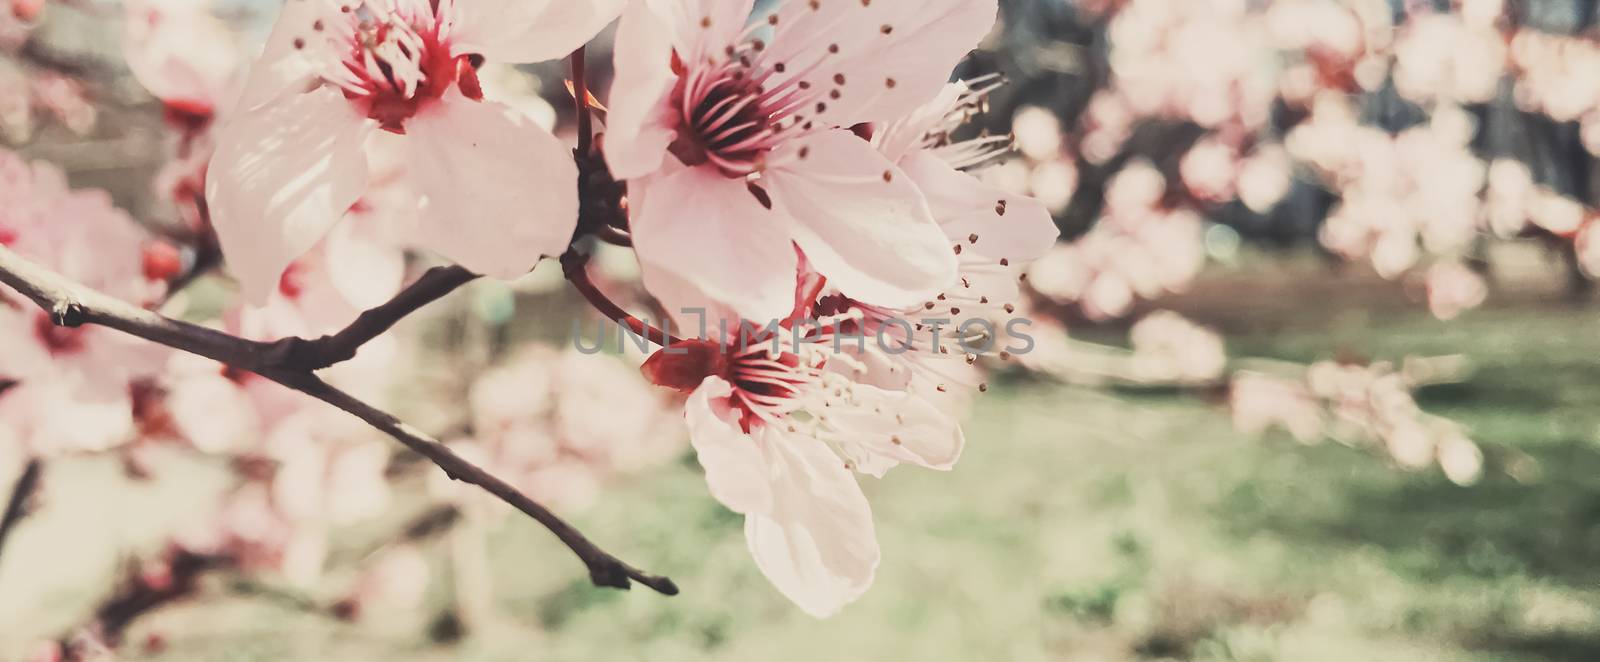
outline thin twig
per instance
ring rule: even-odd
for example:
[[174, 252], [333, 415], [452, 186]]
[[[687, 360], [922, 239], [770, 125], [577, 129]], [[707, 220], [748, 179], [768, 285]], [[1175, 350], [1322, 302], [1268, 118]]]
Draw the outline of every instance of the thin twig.
[[560, 258], [565, 277], [574, 287], [593, 307], [613, 321], [626, 326], [635, 334], [664, 347], [668, 347], [683, 342], [683, 340], [663, 330], [650, 325], [627, 312], [598, 289], [591, 279], [587, 270], [588, 257], [574, 250], [570, 250]]
[[116, 647], [120, 645], [129, 626], [142, 616], [189, 597], [199, 590], [201, 576], [210, 571], [235, 566], [235, 559], [227, 556], [203, 555], [174, 549], [165, 560], [166, 572], [153, 581], [140, 566], [129, 566], [121, 586], [98, 607], [91, 622], [75, 629], [58, 641], [63, 660], [73, 661], [93, 658], [96, 647]]
[[37, 490], [43, 470], [43, 461], [37, 457], [28, 461], [23, 471], [14, 483], [5, 510], [0, 516], [0, 551], [3, 551], [9, 534], [18, 523], [28, 515], [28, 504]]
[[543, 524], [574, 552], [587, 567], [595, 585], [627, 589], [633, 579], [663, 594], [672, 595], [679, 589], [667, 578], [646, 573], [605, 552], [564, 520], [492, 474], [457, 455], [445, 445], [387, 413], [377, 409], [322, 381], [310, 369], [288, 369], [278, 362], [281, 344], [257, 342], [165, 317], [85, 287], [0, 247], [0, 281], [21, 293], [49, 313], [54, 324], [68, 327], [96, 324], [245, 370], [316, 398], [357, 417], [434, 462], [452, 478], [477, 485]]
[[388, 302], [360, 314], [354, 322], [336, 333], [311, 340], [300, 338], [290, 338], [279, 341], [269, 361], [279, 368], [303, 371], [315, 371], [352, 359], [362, 346], [385, 333], [401, 320], [425, 306], [447, 295], [480, 277], [459, 266], [433, 267]]

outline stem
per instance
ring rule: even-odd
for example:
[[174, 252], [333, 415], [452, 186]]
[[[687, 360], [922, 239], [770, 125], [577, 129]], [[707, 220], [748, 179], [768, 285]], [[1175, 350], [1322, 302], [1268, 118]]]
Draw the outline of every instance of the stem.
[[664, 347], [680, 344], [683, 340], [632, 316], [598, 289], [591, 280], [587, 271], [588, 256], [569, 250], [561, 259], [565, 276], [578, 292], [595, 308], [610, 319], [629, 328], [633, 333]]
[[276, 360], [283, 351], [281, 343], [261, 343], [169, 318], [95, 291], [31, 262], [0, 245], [0, 280], [49, 313], [55, 325], [72, 327], [93, 323], [251, 372], [318, 399], [362, 420], [433, 462], [454, 479], [474, 484], [540, 522], [572, 550], [587, 567], [595, 585], [627, 589], [631, 579], [670, 596], [679, 590], [668, 578], [646, 573], [605, 552], [575, 528], [515, 488], [458, 455], [443, 444], [394, 417], [323, 382], [310, 369], [286, 367]]
[[480, 277], [458, 266], [432, 268], [389, 301], [360, 314], [354, 322], [336, 333], [311, 340], [293, 337], [278, 342], [276, 352], [269, 360], [278, 367], [304, 371], [315, 371], [352, 359], [362, 346], [385, 333], [401, 320], [423, 307], [451, 293]]

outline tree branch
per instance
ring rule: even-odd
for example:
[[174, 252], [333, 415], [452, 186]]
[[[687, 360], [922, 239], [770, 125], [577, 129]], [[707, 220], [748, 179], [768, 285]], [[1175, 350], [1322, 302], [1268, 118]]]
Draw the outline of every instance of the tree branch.
[[570, 250], [560, 258], [565, 277], [574, 287], [595, 309], [614, 321], [628, 327], [630, 331], [663, 347], [669, 347], [684, 341], [665, 330], [657, 328], [633, 316], [599, 290], [590, 277], [587, 270], [589, 257], [574, 250]]
[[[48, 312], [56, 325], [72, 327], [93, 323], [260, 375], [279, 384], [316, 398], [359, 418], [434, 462], [453, 479], [475, 484], [543, 524], [574, 552], [588, 569], [595, 585], [628, 589], [635, 580], [663, 594], [674, 595], [679, 591], [670, 579], [642, 571], [605, 552], [564, 520], [489, 472], [460, 457], [443, 444], [385, 412], [379, 410], [322, 381], [307, 367], [287, 367], [281, 362], [284, 344], [257, 342], [162, 316], [93, 290], [35, 264], [0, 245], [0, 280]], [[386, 329], [411, 310], [450, 291], [443, 285], [472, 279], [465, 273], [447, 268], [433, 271], [429, 286], [407, 288], [416, 296], [399, 298], [354, 324], [362, 330], [352, 332], [342, 341], [329, 340], [329, 344], [341, 348], [379, 327]]]
[[0, 516], [0, 552], [4, 549], [8, 536], [15, 526], [28, 515], [28, 503], [37, 491], [43, 468], [42, 460], [34, 458], [27, 462], [23, 471], [13, 485], [5, 510]]
[[385, 333], [401, 320], [423, 307], [449, 294], [480, 277], [459, 266], [433, 267], [388, 302], [360, 314], [354, 322], [336, 333], [311, 340], [300, 338], [288, 338], [277, 342], [269, 361], [277, 367], [306, 372], [318, 370], [352, 359], [362, 346]]

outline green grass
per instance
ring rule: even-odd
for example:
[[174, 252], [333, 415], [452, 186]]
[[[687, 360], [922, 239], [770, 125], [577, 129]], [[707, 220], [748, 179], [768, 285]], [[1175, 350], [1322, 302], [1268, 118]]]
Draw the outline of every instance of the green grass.
[[[597, 540], [629, 561], [672, 576], [684, 590], [679, 597], [588, 588], [575, 561], [536, 525], [509, 517], [488, 536], [494, 611], [455, 646], [433, 644], [428, 633], [451, 582], [441, 541], [429, 549], [438, 565], [434, 607], [426, 613], [376, 613], [351, 626], [264, 602], [222, 596], [164, 611], [135, 631], [164, 633], [170, 646], [151, 660], [515, 660], [570, 661], [781, 660], [1600, 660], [1600, 423], [1600, 330], [1594, 310], [1546, 303], [1493, 306], [1446, 325], [1393, 301], [1331, 300], [1310, 310], [1292, 294], [1273, 299], [1224, 274], [1171, 304], [1198, 319], [1229, 329], [1233, 353], [1308, 361], [1344, 352], [1376, 358], [1460, 353], [1476, 367], [1465, 383], [1427, 388], [1418, 397], [1427, 410], [1463, 422], [1486, 449], [1488, 469], [1480, 485], [1459, 488], [1434, 471], [1403, 472], [1379, 456], [1333, 444], [1304, 446], [1285, 437], [1249, 438], [1232, 431], [1225, 411], [1187, 395], [1092, 391], [1021, 380], [1002, 380], [976, 407], [962, 464], [949, 475], [904, 468], [868, 484], [885, 556], [878, 580], [866, 597], [834, 620], [814, 621], [788, 606], [759, 576], [744, 549], [739, 522], [709, 499], [691, 460], [605, 493], [598, 506], [574, 519]], [[23, 612], [5, 607], [33, 598], [42, 613], [63, 614], [92, 596], [58, 589], [35, 598], [14, 597], [6, 584], [30, 572], [20, 551], [0, 568], [0, 620]], [[47, 547], [68, 525], [30, 522], [16, 537], [18, 549]], [[76, 566], [49, 569], [84, 576]]]

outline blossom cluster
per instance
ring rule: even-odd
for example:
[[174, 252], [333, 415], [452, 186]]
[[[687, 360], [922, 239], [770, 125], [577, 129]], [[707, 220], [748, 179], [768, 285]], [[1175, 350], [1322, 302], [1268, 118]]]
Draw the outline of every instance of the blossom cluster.
[[1354, 365], [1328, 361], [1313, 364], [1302, 377], [1294, 378], [1259, 372], [1241, 372], [1234, 375], [1230, 388], [1230, 400], [1236, 427], [1257, 434], [1272, 428], [1281, 428], [1303, 443], [1314, 443], [1329, 438], [1350, 445], [1375, 445], [1401, 467], [1417, 469], [1437, 464], [1451, 481], [1464, 485], [1476, 483], [1483, 473], [1483, 453], [1458, 424], [1422, 412], [1411, 394], [1418, 376], [1404, 366], [1398, 370], [1390, 364]]
[[[1486, 300], [1489, 284], [1475, 270], [1488, 243], [1542, 236], [1571, 255], [1586, 275], [1598, 274], [1593, 239], [1596, 233], [1581, 164], [1595, 153], [1600, 94], [1588, 75], [1600, 60], [1586, 37], [1551, 33], [1529, 24], [1537, 10], [1501, 0], [1408, 3], [1403, 7], [1343, 0], [1282, 0], [1275, 2], [1138, 0], [1070, 2], [1085, 28], [1104, 33], [1106, 42], [1083, 45], [1074, 75], [1105, 70], [1081, 103], [1060, 113], [1025, 104], [1014, 109], [1011, 126], [1028, 158], [1010, 163], [996, 181], [1013, 190], [1038, 192], [1051, 206], [1078, 234], [1034, 283], [1047, 299], [1078, 306], [1090, 318], [1120, 317], [1134, 311], [1133, 302], [1181, 290], [1193, 259], [1230, 258], [1232, 243], [1212, 244], [1205, 228], [1218, 223], [1269, 236], [1312, 236], [1340, 259], [1368, 262], [1384, 278], [1421, 282], [1431, 310], [1446, 320]], [[1157, 214], [1179, 214], [1194, 222], [1150, 225], [1143, 231], [1166, 250], [1144, 250], [1108, 240], [1100, 226], [1125, 226], [1125, 212], [1111, 204], [1128, 171], [1143, 181], [1159, 175]], [[1105, 207], [1067, 202], [1094, 200], [1097, 195], [1108, 201]], [[1568, 155], [1580, 141], [1587, 151]]]
[[[284, 5], [257, 58], [237, 47], [244, 37], [203, 1], [140, 0], [124, 4], [123, 48], [130, 72], [159, 101], [173, 140], [154, 188], [177, 219], [146, 232], [102, 198], [66, 189], [57, 172], [10, 157], [3, 199], [95, 208], [0, 219], [9, 248], [85, 284], [246, 339], [314, 338], [338, 332], [364, 311], [394, 299], [419, 264], [446, 262], [501, 282], [521, 279], [545, 259], [559, 256], [569, 279], [593, 289], [584, 264], [597, 238], [621, 236], [633, 249], [644, 291], [664, 310], [704, 310], [717, 334], [683, 339], [649, 327], [613, 304], [597, 307], [664, 345], [634, 370], [616, 359], [530, 346], [499, 353], [465, 377], [464, 419], [442, 425], [449, 447], [535, 498], [561, 509], [581, 508], [607, 478], [645, 468], [677, 453], [684, 422], [713, 497], [743, 516], [752, 557], [777, 589], [813, 616], [833, 615], [870, 586], [880, 558], [869, 506], [858, 482], [904, 464], [950, 470], [965, 444], [954, 405], [986, 389], [979, 354], [1009, 358], [992, 332], [1018, 317], [1025, 269], [1056, 242], [1057, 230], [1045, 204], [997, 186], [979, 171], [1009, 150], [1009, 139], [965, 133], [997, 85], [993, 76], [951, 83], [951, 71], [992, 32], [996, 0], [788, 1], [757, 11], [753, 0], [597, 0], [577, 3], [486, 0], [300, 0]], [[0, 358], [0, 407], [95, 406], [94, 439], [70, 439], [38, 426], [62, 416], [0, 418], [30, 453], [117, 452], [138, 472], [159, 470], [152, 448], [174, 445], [229, 459], [236, 481], [209, 526], [178, 536], [176, 547], [311, 587], [326, 576], [330, 532], [372, 519], [390, 506], [393, 461], [373, 431], [267, 379], [197, 357], [156, 352], [146, 367], [102, 328], [60, 329], [18, 301], [0, 319], [39, 350]], [[579, 147], [551, 132], [552, 116], [499, 77], [509, 66], [568, 58], [613, 22], [617, 24], [611, 92], [582, 100]], [[401, 359], [419, 352], [415, 335], [384, 335], [318, 377], [368, 403], [399, 405]], [[238, 286], [221, 310], [185, 287], [220, 261]], [[470, 513], [481, 510], [472, 494], [442, 480], [430, 493]], [[880, 338], [871, 345], [829, 342], [853, 337]], [[945, 328], [945, 319], [986, 322]]]

